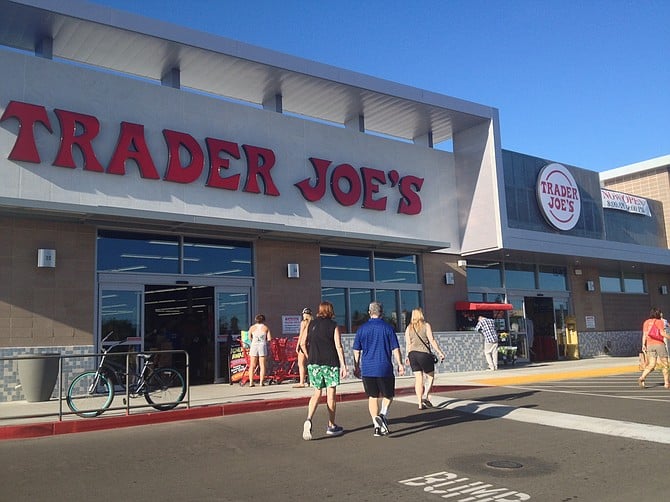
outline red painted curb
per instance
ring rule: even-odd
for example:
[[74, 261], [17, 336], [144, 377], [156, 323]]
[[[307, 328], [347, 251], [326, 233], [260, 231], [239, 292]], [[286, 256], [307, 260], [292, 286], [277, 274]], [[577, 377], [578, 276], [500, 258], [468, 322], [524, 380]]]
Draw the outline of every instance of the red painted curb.
[[[50, 422], [0, 426], [0, 440], [21, 439], [44, 437], [65, 434], [106, 430], [110, 429], [197, 419], [218, 417], [246, 413], [266, 411], [307, 406], [310, 397], [296, 397], [270, 400], [262, 400], [197, 406], [186, 409], [178, 409], [160, 412], [145, 413], [111, 417], [97, 417], [93, 419], [78, 419], [74, 420]], [[367, 395], [361, 391], [348, 393], [338, 394], [336, 399], [340, 402], [347, 402], [367, 399]], [[469, 385], [460, 386], [433, 386], [433, 393], [468, 389], [474, 387]], [[396, 390], [396, 395], [410, 395], [414, 393], [414, 388], [404, 387]], [[321, 398], [325, 403], [325, 395]]]

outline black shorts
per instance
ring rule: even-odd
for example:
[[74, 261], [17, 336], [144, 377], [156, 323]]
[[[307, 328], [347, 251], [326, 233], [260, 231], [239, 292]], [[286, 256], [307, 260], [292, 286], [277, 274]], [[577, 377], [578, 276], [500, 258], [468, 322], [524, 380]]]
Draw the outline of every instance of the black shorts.
[[411, 351], [408, 355], [410, 366], [413, 372], [433, 373], [435, 370], [434, 360], [433, 355], [428, 353], [417, 351]]
[[395, 376], [387, 377], [367, 377], [363, 376], [362, 378], [364, 389], [367, 395], [374, 398], [381, 397], [392, 399], [395, 394]]

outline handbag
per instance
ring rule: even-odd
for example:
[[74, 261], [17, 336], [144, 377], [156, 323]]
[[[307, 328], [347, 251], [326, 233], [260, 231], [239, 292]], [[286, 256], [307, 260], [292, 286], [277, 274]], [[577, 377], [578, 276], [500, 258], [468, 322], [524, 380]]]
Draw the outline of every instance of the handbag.
[[639, 353], [639, 370], [642, 371], [646, 368], [647, 364], [647, 357], [646, 352], [642, 351], [640, 352]]
[[661, 333], [660, 330], [656, 324], [656, 320], [654, 322], [649, 330], [647, 334], [647, 336], [653, 340], [663, 342], [664, 338]]
[[416, 329], [413, 327], [414, 330], [417, 336], [421, 342], [425, 345], [433, 359], [434, 364], [438, 364], [438, 357], [434, 354], [430, 348], [430, 347], [421, 337], [418, 333]]

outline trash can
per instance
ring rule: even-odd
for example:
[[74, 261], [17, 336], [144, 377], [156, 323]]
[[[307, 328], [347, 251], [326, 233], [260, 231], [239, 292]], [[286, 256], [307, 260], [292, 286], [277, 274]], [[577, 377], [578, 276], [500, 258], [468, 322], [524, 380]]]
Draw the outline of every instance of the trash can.
[[30, 354], [32, 355], [19, 356], [18, 361], [18, 368], [19, 380], [24, 394], [27, 401], [32, 402], [49, 401], [52, 395], [58, 377], [59, 369], [59, 360], [60, 354], [56, 353]]

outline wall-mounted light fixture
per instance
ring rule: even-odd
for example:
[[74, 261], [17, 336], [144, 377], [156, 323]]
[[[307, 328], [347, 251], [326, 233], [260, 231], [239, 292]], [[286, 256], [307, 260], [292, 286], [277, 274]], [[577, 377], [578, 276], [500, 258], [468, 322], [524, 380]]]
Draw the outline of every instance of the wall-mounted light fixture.
[[465, 260], [458, 260], [457, 262], [457, 266], [460, 268], [465, 269], [467, 268], [467, 261]]
[[56, 264], [56, 250], [52, 249], [38, 249], [37, 266], [39, 268], [55, 268]]
[[445, 273], [445, 284], [449, 285], [453, 285], [455, 282], [454, 273], [452, 272], [447, 272], [449, 273]]
[[582, 274], [582, 269], [578, 268], [575, 268], [574, 270], [574, 274], [578, 276], [581, 276]]
[[300, 274], [299, 269], [299, 264], [295, 263], [289, 263], [287, 266], [287, 274], [288, 278], [299, 278]]
[[589, 291], [595, 291], [595, 285], [594, 281], [590, 280], [588, 281], [586, 281], [586, 290]]
[[667, 295], [668, 293], [668, 286], [666, 285], [661, 285], [659, 289], [661, 295]]

